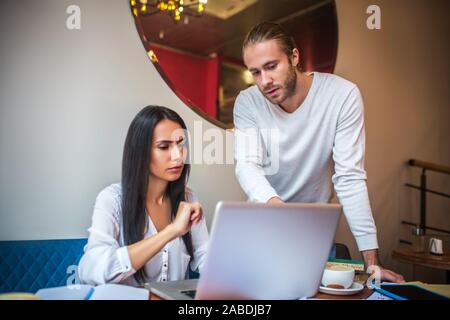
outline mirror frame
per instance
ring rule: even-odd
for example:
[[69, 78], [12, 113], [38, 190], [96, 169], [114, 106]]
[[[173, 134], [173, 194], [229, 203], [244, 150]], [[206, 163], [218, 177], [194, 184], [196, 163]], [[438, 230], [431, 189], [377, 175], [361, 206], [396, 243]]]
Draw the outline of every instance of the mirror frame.
[[[196, 105], [184, 94], [178, 89], [166, 74], [155, 56], [152, 57], [152, 50], [147, 50], [145, 44], [147, 41], [141, 22], [133, 13], [133, 9], [130, 4], [130, 13], [134, 20], [135, 24], [141, 43], [149, 58], [162, 78], [170, 88], [177, 96], [181, 101], [203, 119], [208, 121], [214, 125], [225, 130], [234, 130], [234, 123], [227, 124], [211, 116]], [[335, 0], [329, 0], [319, 4], [320, 6], [332, 3], [336, 25], [335, 31], [336, 33], [334, 38], [335, 40], [333, 54], [331, 61], [332, 61], [332, 70], [328, 72], [334, 73], [337, 57], [339, 39], [337, 10]], [[276, 22], [282, 23], [282, 21], [278, 21]]]
[[197, 106], [188, 98], [181, 92], [177, 89], [173, 83], [166, 74], [157, 59], [153, 59], [150, 54], [145, 47], [144, 44], [147, 40], [144, 35], [142, 24], [136, 16], [134, 16], [131, 8], [131, 15], [133, 16], [138, 34], [142, 45], [148, 56], [150, 60], [153, 64], [160, 75], [170, 88], [177, 96], [185, 104], [193, 111], [204, 119], [217, 126], [225, 130], [230, 130], [234, 128], [233, 124], [228, 125], [214, 118], [205, 112]]

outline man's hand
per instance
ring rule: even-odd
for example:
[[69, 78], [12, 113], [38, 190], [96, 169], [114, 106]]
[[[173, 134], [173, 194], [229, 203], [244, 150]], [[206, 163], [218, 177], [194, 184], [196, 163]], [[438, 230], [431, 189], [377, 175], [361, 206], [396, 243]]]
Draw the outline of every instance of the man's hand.
[[397, 283], [401, 283], [405, 282], [405, 281], [403, 276], [392, 271], [381, 267], [381, 281], [393, 282]]
[[284, 203], [282, 199], [277, 196], [270, 198], [267, 202], [267, 204], [280, 204]]
[[363, 256], [366, 268], [371, 272], [377, 272], [377, 268], [380, 273], [378, 276], [381, 278], [378, 280], [382, 281], [400, 283], [405, 282], [403, 276], [392, 271], [384, 268], [380, 265], [378, 257], [378, 250], [374, 249], [375, 250], [369, 250], [361, 252]]

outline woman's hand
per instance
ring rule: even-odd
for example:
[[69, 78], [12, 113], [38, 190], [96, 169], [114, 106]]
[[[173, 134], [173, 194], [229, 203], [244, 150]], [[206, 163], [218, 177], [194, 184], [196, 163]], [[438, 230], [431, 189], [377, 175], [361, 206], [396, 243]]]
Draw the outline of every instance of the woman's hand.
[[175, 232], [176, 236], [182, 236], [188, 232], [192, 225], [198, 223], [202, 219], [203, 215], [202, 207], [199, 202], [192, 203], [184, 202], [180, 202], [175, 219], [171, 224]]
[[203, 214], [201, 205], [198, 203], [194, 203], [180, 202], [175, 219], [173, 222], [168, 225], [161, 231], [151, 236], [128, 246], [128, 251], [132, 265], [135, 270], [139, 270], [143, 266], [153, 257], [169, 242], [178, 237], [182, 236], [188, 232], [192, 225], [192, 223], [198, 223], [202, 218]]

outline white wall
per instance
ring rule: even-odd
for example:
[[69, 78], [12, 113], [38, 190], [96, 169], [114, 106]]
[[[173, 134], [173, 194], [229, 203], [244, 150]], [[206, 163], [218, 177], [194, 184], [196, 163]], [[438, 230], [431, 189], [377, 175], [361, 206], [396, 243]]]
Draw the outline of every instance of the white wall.
[[[86, 237], [95, 197], [103, 187], [120, 179], [122, 150], [126, 132], [132, 119], [141, 108], [149, 104], [167, 105], [181, 114], [191, 131], [195, 120], [202, 120], [181, 102], [160, 77], [147, 56], [138, 35], [126, 0], [66, 1], [57, 0], [23, 1], [1, 0], [0, 5], [0, 183], [0, 240]], [[199, 166], [193, 165], [190, 185], [197, 193], [205, 207], [209, 224], [216, 202], [220, 199], [245, 199], [234, 177], [234, 167], [230, 165]], [[75, 3], [81, 7], [81, 31], [66, 30], [66, 7]], [[204, 129], [213, 128], [209, 123], [203, 122]]]
[[[337, 7], [339, 30], [339, 46], [335, 72], [357, 83], [361, 89], [365, 104], [366, 133], [367, 137], [366, 166], [370, 199], [377, 226], [382, 259], [385, 264], [410, 276], [410, 267], [391, 260], [391, 250], [397, 246], [399, 238], [409, 240], [411, 228], [399, 225], [402, 219], [419, 222], [419, 193], [402, 185], [407, 182], [419, 184], [420, 169], [407, 168], [405, 160], [413, 158], [450, 166], [449, 137], [450, 104], [449, 93], [449, 2], [445, 0], [426, 1], [422, 0], [337, 0]], [[428, 209], [429, 225], [450, 230], [450, 201], [430, 194]], [[382, 29], [370, 31], [366, 26], [366, 7], [375, 3], [381, 7]], [[430, 188], [450, 193], [450, 181], [449, 176], [429, 173]], [[337, 240], [350, 244], [353, 255], [357, 256], [356, 247], [346, 225], [343, 221], [339, 228]], [[424, 273], [424, 280], [443, 282], [443, 271]]]

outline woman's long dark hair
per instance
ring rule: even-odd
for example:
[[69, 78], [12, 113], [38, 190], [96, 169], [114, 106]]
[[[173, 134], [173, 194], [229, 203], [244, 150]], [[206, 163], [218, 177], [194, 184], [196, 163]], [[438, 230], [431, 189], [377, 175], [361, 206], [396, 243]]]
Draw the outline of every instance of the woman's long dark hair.
[[[147, 106], [138, 113], [130, 125], [125, 142], [122, 163], [122, 176], [121, 180], [122, 190], [122, 204], [121, 202], [123, 225], [123, 233], [125, 245], [130, 245], [143, 239], [147, 224], [146, 201], [149, 179], [151, 154], [153, 134], [156, 125], [162, 120], [167, 119], [177, 123], [186, 131], [186, 126], [181, 117], [174, 111], [164, 107], [158, 106]], [[188, 180], [190, 169], [190, 164], [185, 164], [180, 179], [169, 183], [165, 194], [170, 198], [172, 220], [175, 218], [179, 203], [186, 200], [185, 189]], [[183, 240], [189, 254], [193, 255], [192, 241], [190, 231], [183, 236]], [[144, 267], [136, 271], [135, 278], [139, 283], [144, 283], [146, 276], [145, 268]], [[186, 146], [189, 145], [186, 134]]]

